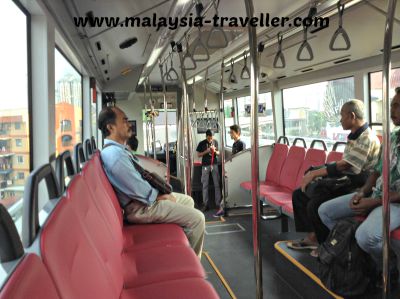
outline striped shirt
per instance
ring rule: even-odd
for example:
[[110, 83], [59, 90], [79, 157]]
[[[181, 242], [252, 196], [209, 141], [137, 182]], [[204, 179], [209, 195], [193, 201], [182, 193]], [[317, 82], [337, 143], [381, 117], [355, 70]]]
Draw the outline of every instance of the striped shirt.
[[370, 128], [366, 128], [356, 139], [349, 139], [346, 146], [344, 151], [342, 160], [343, 160], [352, 166], [345, 172], [349, 172], [352, 174], [359, 174], [366, 171], [372, 171], [377, 162], [379, 158], [380, 146], [379, 140], [375, 134]]
[[[397, 131], [391, 133], [390, 154], [391, 155], [390, 160], [390, 191], [396, 192], [400, 192], [400, 142], [399, 133], [398, 129]], [[382, 175], [383, 162], [382, 160], [383, 150], [379, 160], [375, 167], [375, 171], [381, 175], [377, 180], [375, 189], [374, 187], [372, 197], [375, 198], [382, 198], [382, 184], [383, 180]]]

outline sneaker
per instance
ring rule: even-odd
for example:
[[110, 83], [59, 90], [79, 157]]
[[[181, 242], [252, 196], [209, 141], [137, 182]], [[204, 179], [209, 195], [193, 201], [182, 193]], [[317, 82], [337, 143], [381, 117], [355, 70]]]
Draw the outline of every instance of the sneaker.
[[214, 215], [213, 213], [213, 217], [217, 217], [215, 218], [219, 217], [224, 216], [224, 209], [220, 208]]
[[305, 250], [310, 249], [312, 250], [317, 249], [318, 245], [317, 243], [313, 243], [308, 240], [309, 239], [300, 239], [302, 240], [288, 241], [287, 243], [287, 247], [292, 249], [299, 250]]

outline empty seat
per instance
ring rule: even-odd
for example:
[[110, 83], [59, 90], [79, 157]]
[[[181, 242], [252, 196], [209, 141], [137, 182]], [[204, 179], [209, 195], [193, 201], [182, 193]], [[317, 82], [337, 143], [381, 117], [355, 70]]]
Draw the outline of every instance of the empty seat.
[[[266, 178], [264, 182], [260, 182], [260, 185], [275, 185], [279, 184], [280, 180], [280, 173], [283, 165], [288, 153], [289, 149], [288, 145], [284, 144], [276, 143], [269, 161], [266, 172]], [[247, 181], [240, 184], [241, 188], [245, 189], [250, 191], [252, 187], [252, 181]]]
[[293, 190], [295, 189], [297, 180], [297, 176], [305, 158], [306, 153], [306, 149], [304, 147], [292, 146], [289, 151], [288, 155], [285, 161], [280, 174], [279, 185], [283, 187]]

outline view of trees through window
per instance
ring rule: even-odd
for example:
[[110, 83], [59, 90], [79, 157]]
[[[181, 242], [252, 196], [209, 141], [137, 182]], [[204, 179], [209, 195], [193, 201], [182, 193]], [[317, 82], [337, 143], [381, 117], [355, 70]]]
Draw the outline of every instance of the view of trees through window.
[[349, 100], [354, 99], [354, 77], [350, 77], [285, 89], [283, 89], [284, 122], [285, 128], [285, 134], [291, 142], [297, 137], [301, 137], [305, 139], [308, 146], [310, 145], [313, 139], [324, 139], [329, 149], [336, 141], [347, 141], [347, 136], [349, 132], [342, 129], [340, 122], [340, 114], [341, 106]]

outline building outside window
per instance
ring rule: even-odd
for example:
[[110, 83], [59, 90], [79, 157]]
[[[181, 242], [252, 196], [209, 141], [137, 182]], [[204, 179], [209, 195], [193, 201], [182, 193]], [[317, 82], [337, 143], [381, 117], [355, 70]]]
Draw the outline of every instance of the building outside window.
[[[60, 153], [66, 150], [73, 150], [73, 145], [82, 141], [82, 76], [57, 48], [55, 50], [55, 102], [56, 112], [55, 117], [56, 135], [56, 154]], [[70, 131], [72, 140], [69, 142], [64, 141], [62, 132]]]

